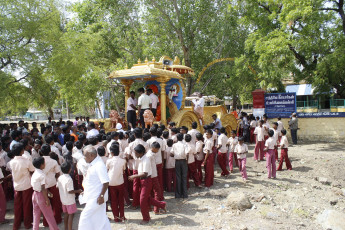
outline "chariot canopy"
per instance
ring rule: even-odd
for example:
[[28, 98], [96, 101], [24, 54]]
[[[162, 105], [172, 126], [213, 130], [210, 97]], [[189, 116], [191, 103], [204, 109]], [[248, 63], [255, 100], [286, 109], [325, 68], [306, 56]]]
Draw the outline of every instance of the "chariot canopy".
[[136, 81], [145, 81], [152, 86], [156, 86], [160, 97], [160, 119], [163, 124], [167, 124], [167, 106], [171, 117], [180, 110], [184, 108], [185, 98], [186, 97], [184, 84], [182, 80], [186, 79], [188, 77], [195, 75], [194, 70], [180, 63], [180, 59], [176, 56], [174, 60], [167, 56], [162, 56], [157, 63], [154, 57], [151, 62], [146, 58], [143, 64], [139, 58], [137, 65], [136, 63], [130, 69], [126, 68], [122, 70], [116, 70], [109, 75], [108, 79], [115, 79], [120, 81], [125, 86], [125, 107], [127, 107], [127, 100], [129, 96], [131, 85]]

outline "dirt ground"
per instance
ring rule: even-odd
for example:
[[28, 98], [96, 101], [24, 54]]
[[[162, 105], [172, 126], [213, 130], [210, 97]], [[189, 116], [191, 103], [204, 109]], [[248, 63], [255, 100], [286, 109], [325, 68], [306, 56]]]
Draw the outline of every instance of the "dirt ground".
[[[165, 193], [168, 210], [168, 214], [156, 216], [151, 212], [152, 221], [146, 226], [139, 225], [141, 214], [139, 210], [133, 211], [126, 208], [125, 215], [128, 221], [120, 224], [112, 222], [112, 229], [215, 229], [249, 229], [304, 229], [308, 230], [323, 229], [315, 217], [326, 209], [336, 210], [345, 213], [345, 173], [344, 168], [345, 162], [344, 145], [335, 143], [304, 143], [289, 148], [289, 155], [293, 168], [292, 172], [285, 170], [277, 173], [277, 180], [268, 180], [264, 162], [254, 162], [253, 157], [254, 145], [249, 145], [250, 149], [247, 159], [247, 169], [249, 180], [245, 185], [242, 180], [237, 167], [230, 178], [220, 177], [220, 170], [217, 163], [215, 169], [216, 173], [214, 186], [210, 189], [203, 188], [199, 189], [192, 187], [189, 191], [190, 196], [187, 200], [175, 199], [173, 193]], [[245, 193], [253, 204], [252, 208], [244, 211], [234, 210], [227, 206], [227, 195], [233, 193]], [[10, 224], [0, 226], [0, 229], [12, 229], [13, 219], [13, 202], [9, 202], [7, 206], [7, 213], [6, 218], [10, 220]], [[79, 208], [74, 220], [74, 229], [77, 229], [78, 221], [82, 207]], [[112, 213], [108, 211], [108, 216], [112, 219]], [[317, 179], [323, 176], [323, 183]], [[58, 226], [63, 230], [63, 225]]]

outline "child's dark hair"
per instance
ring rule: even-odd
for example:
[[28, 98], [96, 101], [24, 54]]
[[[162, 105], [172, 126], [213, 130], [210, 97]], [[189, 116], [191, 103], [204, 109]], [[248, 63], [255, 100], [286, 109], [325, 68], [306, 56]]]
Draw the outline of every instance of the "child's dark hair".
[[138, 138], [142, 138], [142, 130], [139, 128], [135, 128], [133, 134], [134, 132], [135, 137]]
[[119, 136], [119, 133], [117, 132], [111, 132], [111, 137], [112, 139]]
[[124, 133], [123, 132], [119, 132], [119, 139], [122, 140], [125, 138]]
[[264, 120], [260, 120], [260, 124], [264, 124], [265, 123]]
[[12, 147], [12, 150], [11, 150], [14, 156], [20, 156], [22, 151], [23, 149], [24, 151], [24, 145], [21, 143], [16, 143], [18, 144], [14, 144]]
[[145, 141], [145, 142], [149, 140], [151, 138], [151, 134], [149, 133], [144, 133], [143, 136], [143, 141]]
[[92, 137], [88, 138], [89, 145], [90, 144], [94, 146], [97, 145], [98, 141], [97, 137]]
[[208, 128], [207, 133], [213, 135], [213, 132], [210, 128], [209, 130]]
[[236, 130], [232, 130], [231, 133], [236, 135], [237, 134]]
[[179, 129], [175, 128], [172, 128], [171, 131], [172, 132], [176, 134], [180, 133], [179, 132]]
[[185, 126], [183, 126], [180, 128], [186, 132], [188, 132], [188, 128]]
[[161, 128], [163, 132], [166, 128], [166, 126], [162, 124], [161, 126], [160, 124], [160, 130]]
[[144, 146], [140, 144], [139, 144], [134, 148], [135, 152], [136, 152], [140, 154], [145, 154], [146, 151]]
[[168, 139], [169, 137], [169, 132], [168, 131], [164, 131], [163, 133], [163, 137], [164, 139]]
[[157, 129], [155, 127], [151, 127], [149, 131], [150, 132], [152, 136], [157, 136]]
[[269, 137], [272, 137], [274, 135], [274, 131], [273, 130], [269, 130], [268, 133]]
[[174, 143], [172, 139], [168, 139], [167, 142], [168, 147], [172, 147], [173, 143]]
[[65, 162], [61, 164], [61, 170], [64, 174], [68, 174], [71, 168], [71, 164], [67, 163], [69, 162]]
[[105, 155], [106, 152], [104, 147], [103, 146], [99, 146], [97, 149], [97, 152], [100, 157], [106, 156]]
[[281, 120], [281, 117], [279, 115], [278, 120]]
[[42, 156], [40, 156], [38, 157], [33, 159], [32, 163], [33, 165], [36, 169], [40, 169], [43, 164], [44, 164], [45, 160]]
[[193, 128], [191, 129], [197, 129], [198, 125], [197, 122], [193, 122], [191, 127]]
[[192, 138], [191, 135], [187, 134], [185, 136], [185, 140], [186, 142], [190, 142]]
[[128, 139], [129, 143], [135, 141], [135, 135], [130, 135]]
[[47, 135], [45, 138], [45, 140], [47, 144], [51, 144], [54, 140], [53, 136], [51, 135]]
[[117, 142], [113, 142], [110, 147], [110, 151], [114, 156], [118, 156], [119, 154], [119, 144]]
[[157, 131], [157, 137], [160, 138], [161, 138], [163, 131], [161, 128], [158, 128]]
[[66, 147], [68, 151], [72, 151], [73, 147], [73, 142], [72, 141], [68, 141], [67, 143], [66, 141]]
[[151, 148], [160, 149], [161, 146], [160, 145], [158, 142], [154, 142], [151, 144]]
[[287, 131], [284, 129], [282, 129], [281, 132], [283, 135], [286, 135]]
[[41, 147], [40, 151], [40, 155], [43, 156], [49, 156], [49, 154], [51, 150], [50, 145], [48, 144], [43, 144]]
[[83, 142], [86, 138], [87, 137], [83, 134], [81, 134], [78, 136], [78, 140]]
[[202, 140], [203, 139], [203, 135], [201, 133], [197, 133], [196, 136], [197, 141], [198, 140]]
[[226, 131], [227, 130], [223, 127], [220, 128], [220, 133], [223, 133], [223, 135]]
[[174, 122], [169, 122], [169, 126], [175, 127], [174, 126], [177, 124]]
[[178, 133], [180, 134], [177, 134], [177, 139], [178, 141], [182, 141], [184, 136], [182, 133]]
[[278, 124], [279, 123], [275, 122], [272, 124], [278, 126]]
[[244, 141], [244, 136], [243, 138], [242, 136], [238, 138], [238, 141]]
[[56, 161], [57, 161], [58, 165], [59, 163], [59, 159], [58, 155], [54, 152], [50, 152], [49, 154], [50, 158]]
[[79, 140], [75, 142], [75, 144], [76, 148], [80, 150], [80, 148], [81, 150], [83, 146], [83, 142]]

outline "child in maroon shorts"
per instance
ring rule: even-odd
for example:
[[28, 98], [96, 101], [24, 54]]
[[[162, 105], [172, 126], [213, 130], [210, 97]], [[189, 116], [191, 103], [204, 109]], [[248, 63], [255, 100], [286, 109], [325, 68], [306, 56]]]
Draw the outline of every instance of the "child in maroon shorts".
[[57, 183], [57, 187], [58, 187], [64, 215], [64, 225], [65, 229], [72, 230], [72, 229], [74, 214], [77, 210], [75, 199], [75, 194], [80, 192], [81, 194], [82, 190], [74, 190], [73, 181], [70, 175], [71, 169], [71, 165], [67, 162], [66, 162], [61, 165], [61, 171], [64, 173], [58, 179]]

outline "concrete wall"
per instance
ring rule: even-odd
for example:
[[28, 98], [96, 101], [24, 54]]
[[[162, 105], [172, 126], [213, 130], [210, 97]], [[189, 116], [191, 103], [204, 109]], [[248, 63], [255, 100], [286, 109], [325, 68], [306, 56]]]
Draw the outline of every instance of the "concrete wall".
[[[308, 141], [336, 142], [343, 141], [345, 138], [345, 118], [299, 118], [298, 121], [299, 125], [299, 129], [297, 133], [298, 137], [298, 140], [303, 141], [301, 142]], [[288, 124], [289, 119], [282, 119], [284, 127], [288, 132], [288, 137], [291, 142], [290, 132]], [[277, 119], [269, 119], [270, 123], [277, 121]]]

